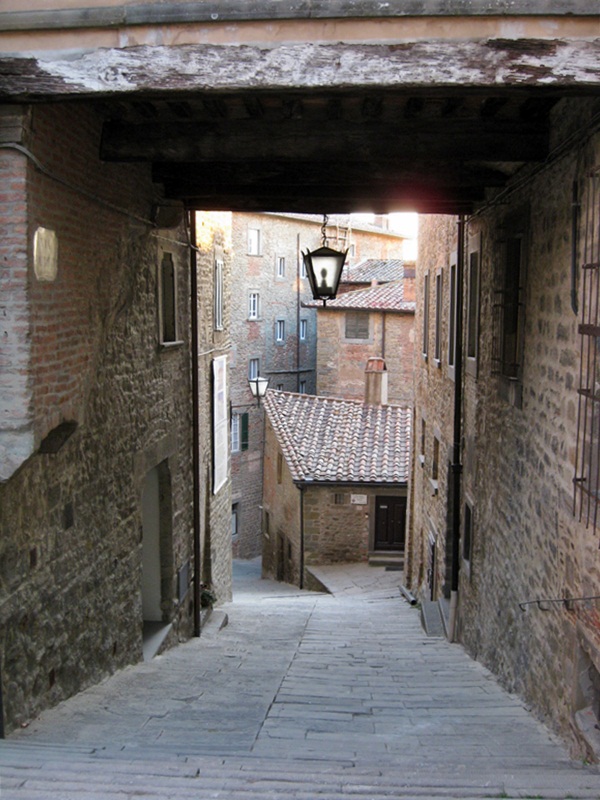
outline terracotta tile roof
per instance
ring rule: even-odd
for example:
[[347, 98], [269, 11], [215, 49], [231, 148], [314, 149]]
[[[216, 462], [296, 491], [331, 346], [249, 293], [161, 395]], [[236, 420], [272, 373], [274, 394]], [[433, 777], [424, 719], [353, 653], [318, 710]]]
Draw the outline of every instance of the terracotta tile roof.
[[344, 269], [342, 275], [342, 283], [366, 283], [370, 284], [375, 280], [381, 283], [400, 280], [404, 277], [404, 261], [401, 259], [389, 259], [385, 260], [371, 259], [367, 259], [357, 264]]
[[409, 407], [368, 405], [360, 401], [268, 390], [264, 401], [265, 409], [292, 475], [294, 481], [373, 483], [404, 483], [408, 481], [411, 426], [411, 411]]
[[[327, 302], [326, 309], [335, 309], [382, 310], [396, 312], [415, 313], [415, 301], [404, 301], [404, 288], [402, 282], [395, 282], [348, 292], [340, 295], [335, 299]], [[307, 307], [313, 307], [322, 308], [321, 301], [311, 301], [303, 304]]]

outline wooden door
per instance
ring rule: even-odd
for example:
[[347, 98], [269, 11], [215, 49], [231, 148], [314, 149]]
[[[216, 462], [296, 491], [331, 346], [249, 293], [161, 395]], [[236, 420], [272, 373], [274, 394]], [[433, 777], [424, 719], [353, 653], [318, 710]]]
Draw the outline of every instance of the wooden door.
[[376, 496], [375, 534], [374, 549], [382, 551], [403, 551], [405, 546], [406, 514], [407, 498], [394, 496]]

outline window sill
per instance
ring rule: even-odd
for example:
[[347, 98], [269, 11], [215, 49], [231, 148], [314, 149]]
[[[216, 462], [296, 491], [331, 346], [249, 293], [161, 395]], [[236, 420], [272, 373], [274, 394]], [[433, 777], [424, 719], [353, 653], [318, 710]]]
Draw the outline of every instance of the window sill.
[[418, 461], [420, 464], [423, 469], [425, 465], [425, 455], [423, 454], [419, 454], [418, 457]]
[[441, 365], [442, 363], [441, 359], [437, 358], [434, 358], [433, 361], [434, 365], [437, 369], [441, 369]]
[[160, 342], [158, 347], [159, 351], [167, 351], [179, 348], [185, 345], [185, 342], [182, 340], [177, 340], [173, 341], [165, 342]]
[[431, 492], [432, 496], [436, 496], [438, 493], [438, 487], [439, 485], [437, 480], [430, 477], [429, 481], [431, 488]]

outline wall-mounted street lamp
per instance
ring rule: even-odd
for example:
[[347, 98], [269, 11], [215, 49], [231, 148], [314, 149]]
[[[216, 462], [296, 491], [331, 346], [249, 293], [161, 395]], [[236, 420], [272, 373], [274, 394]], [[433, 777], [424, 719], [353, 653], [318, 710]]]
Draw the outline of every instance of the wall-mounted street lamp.
[[327, 246], [326, 228], [328, 220], [327, 215], [323, 215], [322, 234], [322, 246], [316, 250], [303, 252], [303, 258], [312, 293], [315, 300], [322, 300], [325, 307], [327, 299], [335, 299], [340, 281], [342, 271], [348, 250], [341, 252], [332, 249]]
[[265, 396], [268, 386], [270, 379], [259, 376], [255, 378], [250, 378], [248, 381], [251, 392], [253, 396], [257, 398], [257, 405], [260, 406], [260, 399]]

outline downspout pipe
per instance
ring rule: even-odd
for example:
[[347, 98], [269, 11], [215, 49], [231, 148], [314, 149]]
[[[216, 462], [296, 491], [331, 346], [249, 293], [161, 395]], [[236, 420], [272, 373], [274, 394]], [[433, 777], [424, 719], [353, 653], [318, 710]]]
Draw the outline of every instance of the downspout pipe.
[[450, 641], [455, 641], [460, 567], [461, 479], [462, 474], [461, 453], [463, 395], [463, 319], [464, 285], [465, 231], [465, 218], [462, 214], [458, 220], [456, 300], [455, 365], [453, 442], [452, 465], [451, 464], [453, 505], [452, 512], [452, 560], [450, 609], [448, 637]]
[[305, 487], [301, 485], [299, 486], [300, 496], [300, 565], [299, 586], [300, 590], [304, 588], [304, 559], [305, 561], [304, 544], [305, 535], [304, 526], [304, 505]]
[[194, 636], [198, 638], [201, 634], [201, 606], [200, 602], [201, 590], [200, 489], [199, 404], [199, 353], [198, 324], [198, 290], [197, 267], [196, 234], [196, 214], [194, 210], [189, 210], [189, 227], [192, 246], [190, 250], [190, 298], [191, 332], [192, 411], [192, 451], [193, 489], [193, 550], [194, 572], [193, 595], [193, 620]]

